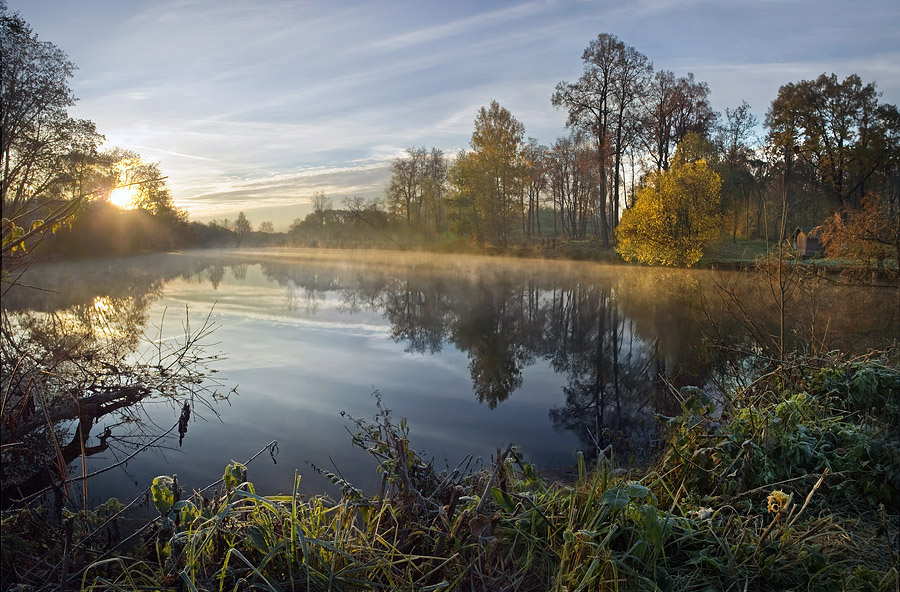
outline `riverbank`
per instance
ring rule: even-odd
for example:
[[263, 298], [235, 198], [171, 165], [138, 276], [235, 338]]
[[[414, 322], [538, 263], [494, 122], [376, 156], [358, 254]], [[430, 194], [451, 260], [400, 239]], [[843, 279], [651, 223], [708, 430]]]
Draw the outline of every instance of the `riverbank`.
[[[515, 258], [574, 261], [591, 261], [604, 264], [645, 267], [641, 264], [627, 262], [611, 247], [603, 247], [599, 240], [575, 240], [555, 237], [524, 240], [508, 246], [482, 245], [458, 239], [428, 241], [420, 240], [360, 243], [343, 241], [331, 243], [323, 241], [315, 241], [294, 246], [301, 248], [336, 250], [377, 250], [494, 256]], [[705, 247], [703, 256], [693, 268], [738, 271], [755, 269], [757, 261], [768, 254], [775, 247], [764, 240], [724, 240]], [[792, 265], [829, 274], [849, 274], [858, 279], [895, 280], [900, 276], [896, 260], [885, 260], [880, 268], [872, 262], [843, 258], [834, 259], [821, 257], [794, 258], [788, 253]], [[290, 243], [282, 242], [276, 246], [290, 248]]]
[[[234, 241], [207, 247], [212, 250], [277, 250], [304, 249], [328, 251], [385, 251], [472, 255], [556, 261], [590, 261], [604, 264], [643, 267], [644, 265], [624, 261], [613, 247], [604, 247], [599, 240], [576, 240], [558, 237], [523, 239], [507, 246], [483, 245], [457, 237], [445, 236], [428, 238], [416, 235], [393, 238], [386, 236], [378, 236], [365, 239], [356, 238], [299, 240], [291, 235], [283, 233], [266, 234], [257, 232], [243, 241]], [[732, 271], [754, 270], [758, 260], [768, 254], [773, 247], [764, 240], [741, 239], [736, 241], [727, 238], [705, 248], [703, 256], [693, 268]], [[816, 257], [797, 259], [788, 254], [791, 264], [807, 270], [833, 275], [844, 274], [861, 283], [872, 281], [897, 281], [900, 275], [896, 261], [888, 259], [879, 266], [874, 262], [843, 258]], [[69, 252], [63, 259], [103, 258], [117, 252], [109, 250], [91, 255]], [[161, 251], [137, 250], [130, 254], [147, 254]]]
[[[627, 262], [611, 247], [605, 248], [597, 241], [548, 240], [505, 248], [488, 247], [484, 249], [482, 254], [549, 259], [559, 259], [579, 261], [593, 261], [606, 264], [641, 266], [641, 264]], [[770, 253], [773, 246], [762, 240], [726, 240], [708, 246], [704, 251], [704, 255], [694, 267], [700, 269], [714, 269], [739, 271], [755, 269], [757, 261]], [[886, 260], [880, 268], [862, 261], [845, 258], [810, 257], [801, 259], [791, 259], [791, 263], [806, 269], [822, 271], [829, 274], [850, 273], [858, 275], [868, 275], [874, 279], [886, 279], [898, 277], [898, 269], [895, 261]]]
[[113, 590], [237, 588], [335, 590], [551, 590], [598, 589], [645, 590], [894, 590], [900, 570], [897, 533], [900, 526], [900, 369], [873, 357], [853, 360], [791, 360], [716, 402], [697, 388], [681, 389], [681, 414], [665, 420], [669, 429], [659, 459], [639, 475], [616, 470], [611, 449], [594, 468], [581, 456], [573, 485], [544, 481], [515, 447], [499, 451], [487, 471], [439, 473], [410, 449], [406, 425], [380, 406], [374, 420], [354, 420], [354, 442], [377, 458], [385, 481], [380, 495], [367, 496], [337, 475], [325, 474], [344, 491], [341, 499], [263, 494], [252, 486], [253, 466], [229, 465], [218, 493], [191, 496], [171, 478], [155, 479], [149, 492], [160, 515], [131, 538], [120, 530], [116, 503], [90, 513], [69, 514], [55, 527], [44, 509], [3, 514], [3, 590], [22, 585], [38, 591], [63, 586]]

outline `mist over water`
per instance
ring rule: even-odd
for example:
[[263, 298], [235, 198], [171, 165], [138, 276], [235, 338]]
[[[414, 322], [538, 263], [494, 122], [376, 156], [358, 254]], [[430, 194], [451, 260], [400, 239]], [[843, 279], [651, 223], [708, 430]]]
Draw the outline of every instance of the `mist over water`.
[[[660, 430], [655, 415], [673, 413], [679, 407], [672, 389], [695, 384], [713, 392], [734, 366], [733, 350], [758, 347], [747, 331], [748, 323], [772, 335], [777, 315], [757, 275], [608, 266], [589, 263], [528, 261], [451, 255], [295, 250], [185, 253], [49, 265], [34, 269], [22, 283], [51, 290], [15, 289], [3, 297], [4, 308], [90, 323], [112, 339], [152, 340], [175, 339], [208, 318], [217, 328], [207, 344], [222, 394], [237, 389], [226, 401], [196, 406], [183, 444], [171, 440], [90, 481], [91, 496], [133, 498], [155, 475], [177, 473], [184, 488], [199, 488], [217, 479], [230, 460], [244, 460], [274, 440], [278, 441], [277, 465], [265, 453], [250, 465], [249, 478], [264, 493], [290, 490], [295, 470], [301, 472], [305, 492], [323, 491], [327, 485], [311, 465], [339, 473], [358, 486], [373, 490], [381, 483], [370, 457], [350, 444], [351, 417], [366, 418], [375, 413], [375, 389], [397, 418], [408, 417], [412, 446], [451, 468], [471, 455], [484, 458], [513, 441], [543, 470], [570, 465], [578, 449], [589, 455], [611, 443], [619, 460], [641, 462], [653, 451]], [[897, 288], [859, 288], [820, 282], [812, 289], [798, 288], [792, 296], [787, 335], [796, 347], [860, 352], [890, 345], [898, 334]], [[128, 452], [128, 433], [136, 420], [165, 429], [178, 419], [179, 408], [166, 401], [143, 401], [140, 411], [124, 411], [96, 419], [96, 434], [113, 425], [121, 436], [120, 446], [89, 458], [88, 471], [114, 463]], [[736, 311], [727, 291], [741, 300], [740, 315]], [[725, 347], [707, 347], [718, 338]]]

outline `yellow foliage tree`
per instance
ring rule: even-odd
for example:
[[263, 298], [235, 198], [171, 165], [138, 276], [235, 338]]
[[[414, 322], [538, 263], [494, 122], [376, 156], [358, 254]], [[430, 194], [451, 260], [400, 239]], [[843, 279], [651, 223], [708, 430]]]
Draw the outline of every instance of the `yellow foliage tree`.
[[524, 189], [525, 164], [522, 153], [524, 132], [524, 125], [496, 101], [492, 101], [489, 109], [482, 106], [477, 115], [471, 141], [472, 150], [459, 156], [449, 172], [449, 178], [457, 193], [457, 231], [464, 232], [472, 231], [480, 242], [489, 241], [494, 244], [505, 246], [521, 213], [515, 211], [516, 205], [521, 203], [521, 196]]
[[721, 177], [710, 169], [705, 158], [691, 159], [697, 144], [693, 139], [686, 138], [679, 147], [669, 169], [651, 172], [637, 194], [634, 206], [624, 212], [616, 231], [617, 243], [616, 250], [626, 261], [637, 261], [653, 265], [692, 266], [702, 257], [704, 247], [719, 238], [720, 226], [719, 208], [721, 199]]

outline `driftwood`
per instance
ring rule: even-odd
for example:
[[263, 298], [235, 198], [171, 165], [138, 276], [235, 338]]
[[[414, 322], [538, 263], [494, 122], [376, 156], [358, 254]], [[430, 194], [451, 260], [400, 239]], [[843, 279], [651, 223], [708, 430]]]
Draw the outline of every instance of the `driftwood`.
[[[6, 509], [23, 499], [36, 493], [48, 491], [54, 487], [47, 485], [57, 483], [57, 488], [61, 478], [57, 468], [56, 472], [51, 470], [52, 465], [46, 464], [38, 471], [22, 481], [9, 484], [5, 483], [0, 492], [0, 508]], [[67, 466], [80, 456], [88, 457], [106, 451], [109, 446], [107, 441], [112, 436], [108, 427], [102, 435], [98, 435], [99, 445], [93, 446], [84, 445], [89, 437], [92, 423], [95, 418], [82, 418], [74, 432], [74, 436], [70, 442], [59, 449], [63, 464]], [[65, 482], [71, 482], [75, 479], [66, 479]]]
[[16, 423], [16, 418], [8, 417], [0, 429], [0, 440], [4, 444], [9, 444], [13, 439], [17, 439], [39, 428], [62, 421], [87, 418], [95, 419], [123, 407], [135, 404], [149, 394], [148, 388], [141, 386], [127, 386], [80, 398], [71, 398], [60, 402], [47, 409], [46, 414], [42, 413], [20, 424]]

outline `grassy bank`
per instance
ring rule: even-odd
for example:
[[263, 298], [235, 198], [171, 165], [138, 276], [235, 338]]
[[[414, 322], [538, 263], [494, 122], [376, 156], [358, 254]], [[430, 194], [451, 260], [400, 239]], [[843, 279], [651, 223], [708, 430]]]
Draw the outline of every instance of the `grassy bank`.
[[900, 369], [871, 360], [823, 364], [804, 359], [783, 366], [715, 403], [699, 389], [682, 389], [682, 415], [666, 419], [669, 434], [656, 464], [639, 474], [626, 474], [614, 468], [612, 450], [602, 451], [597, 465], [580, 456], [575, 484], [545, 482], [514, 446], [498, 452], [490, 471], [438, 473], [409, 448], [406, 426], [380, 407], [373, 420], [353, 420], [355, 443], [378, 458], [384, 479], [381, 493], [371, 497], [331, 474], [344, 493], [337, 501], [324, 496], [266, 495], [255, 490], [243, 465], [229, 465], [218, 493], [189, 495], [167, 476], [156, 479], [149, 492], [160, 516], [122, 546], [120, 507], [114, 501], [92, 512], [65, 516], [57, 527], [42, 508], [3, 514], [2, 589], [47, 590], [60, 587], [111, 590], [165, 589], [180, 590], [248, 589], [287, 590], [896, 590], [900, 565], [897, 553], [900, 491]]
[[[367, 244], [349, 243], [316, 243], [316, 247], [344, 249], [397, 249], [448, 254], [452, 253], [534, 259], [582, 261], [592, 261], [606, 264], [641, 265], [624, 261], [613, 247], [603, 247], [599, 240], [575, 240], [564, 238], [551, 238], [524, 240], [505, 247], [479, 244], [451, 237], [440, 237], [431, 241], [418, 241]], [[735, 241], [724, 239], [705, 248], [703, 256], [694, 267], [727, 270], [754, 269], [757, 261], [771, 252], [776, 246], [763, 240], [742, 239]], [[829, 274], [848, 273], [860, 279], [867, 277], [885, 279], [896, 278], [898, 272], [896, 261], [885, 260], [879, 268], [874, 261], [864, 261], [847, 258], [815, 258], [793, 259], [788, 251], [785, 255], [792, 263], [814, 271], [822, 271]]]

